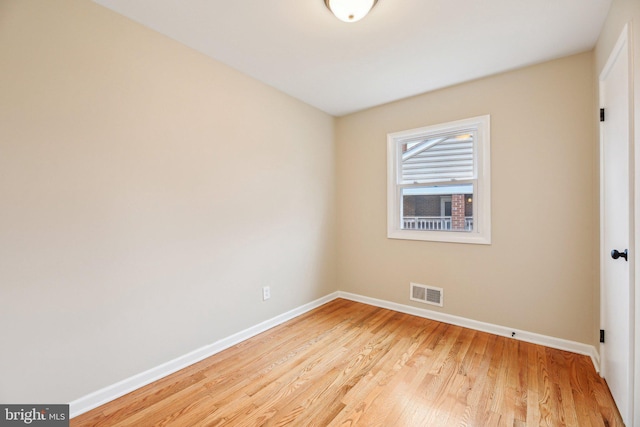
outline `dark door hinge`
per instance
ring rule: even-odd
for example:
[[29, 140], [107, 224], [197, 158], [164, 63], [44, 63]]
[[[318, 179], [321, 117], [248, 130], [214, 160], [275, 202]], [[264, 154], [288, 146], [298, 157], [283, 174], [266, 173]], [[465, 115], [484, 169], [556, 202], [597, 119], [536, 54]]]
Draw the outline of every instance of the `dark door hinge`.
[[600, 332], [600, 343], [605, 343], [605, 331], [601, 329]]
[[605, 110], [606, 109], [602, 108], [600, 110], [600, 122], [604, 122], [605, 120]]

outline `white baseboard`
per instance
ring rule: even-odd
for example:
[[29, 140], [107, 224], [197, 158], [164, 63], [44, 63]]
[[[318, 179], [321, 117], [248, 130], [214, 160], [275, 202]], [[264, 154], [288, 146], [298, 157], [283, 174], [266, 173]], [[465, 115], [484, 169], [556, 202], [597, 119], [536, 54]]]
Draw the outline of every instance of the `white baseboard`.
[[600, 361], [599, 354], [594, 346], [577, 342], [543, 335], [498, 325], [483, 322], [422, 308], [418, 308], [405, 305], [345, 292], [338, 292], [338, 297], [400, 312], [467, 328], [515, 339], [556, 349], [563, 350], [583, 355], [590, 357], [597, 372], [599, 372]]
[[70, 417], [73, 418], [92, 409], [107, 403], [135, 390], [167, 376], [224, 350], [232, 346], [338, 298], [345, 299], [463, 327], [558, 349], [589, 356], [598, 372], [600, 363], [599, 354], [594, 346], [585, 344], [477, 321], [457, 316], [405, 305], [345, 292], [338, 291], [304, 305], [196, 350], [175, 359], [70, 402]]
[[135, 390], [176, 372], [252, 337], [338, 298], [337, 292], [311, 302], [249, 328], [205, 346], [172, 360], [80, 398], [70, 402], [70, 418], [73, 418], [90, 410], [107, 403]]

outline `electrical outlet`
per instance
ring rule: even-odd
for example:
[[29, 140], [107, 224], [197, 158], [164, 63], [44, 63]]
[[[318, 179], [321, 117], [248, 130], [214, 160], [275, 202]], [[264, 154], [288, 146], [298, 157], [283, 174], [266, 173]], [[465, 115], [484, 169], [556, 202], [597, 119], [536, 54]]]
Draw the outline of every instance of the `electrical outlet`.
[[269, 286], [265, 286], [262, 288], [263, 296], [263, 301], [270, 299], [270, 288]]

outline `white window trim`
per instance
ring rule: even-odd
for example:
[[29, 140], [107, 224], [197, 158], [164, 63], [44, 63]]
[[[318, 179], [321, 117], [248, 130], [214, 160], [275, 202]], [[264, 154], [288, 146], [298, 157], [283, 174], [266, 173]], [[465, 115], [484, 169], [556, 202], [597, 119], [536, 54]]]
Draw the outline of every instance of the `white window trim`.
[[[478, 244], [491, 244], [491, 193], [490, 170], [490, 115], [485, 115], [472, 118], [388, 134], [387, 141], [387, 209], [387, 238], [443, 242]], [[398, 167], [398, 145], [400, 141], [427, 135], [462, 131], [466, 129], [475, 131], [477, 136], [477, 150], [475, 154], [475, 159], [477, 163], [477, 179], [474, 191], [474, 231], [470, 232], [435, 231], [423, 231], [402, 229], [400, 225], [401, 221], [401, 188], [397, 184], [399, 174]]]

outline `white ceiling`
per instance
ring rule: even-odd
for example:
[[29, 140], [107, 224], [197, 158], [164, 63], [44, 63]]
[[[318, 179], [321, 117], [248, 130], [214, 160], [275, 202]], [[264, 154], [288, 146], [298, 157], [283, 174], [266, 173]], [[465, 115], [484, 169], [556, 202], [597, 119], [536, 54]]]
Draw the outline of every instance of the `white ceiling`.
[[93, 0], [99, 3], [326, 112], [337, 116], [489, 75], [588, 50], [594, 47], [612, 0], [380, 0], [369, 15], [357, 23], [344, 23], [335, 18], [320, 0]]

